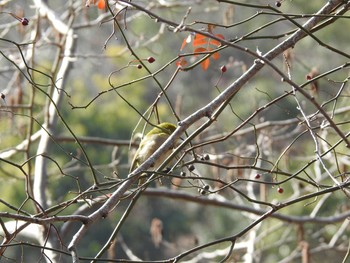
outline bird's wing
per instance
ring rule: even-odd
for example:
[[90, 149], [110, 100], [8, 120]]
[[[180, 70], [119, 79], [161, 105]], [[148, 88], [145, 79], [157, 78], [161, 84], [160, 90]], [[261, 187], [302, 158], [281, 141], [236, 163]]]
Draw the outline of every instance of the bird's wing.
[[130, 168], [130, 173], [134, 170], [141, 164], [145, 161], [163, 144], [169, 136], [170, 135], [164, 134], [166, 133], [162, 133], [160, 134], [156, 134], [146, 135], [144, 139], [141, 142], [138, 149], [135, 154], [132, 162]]

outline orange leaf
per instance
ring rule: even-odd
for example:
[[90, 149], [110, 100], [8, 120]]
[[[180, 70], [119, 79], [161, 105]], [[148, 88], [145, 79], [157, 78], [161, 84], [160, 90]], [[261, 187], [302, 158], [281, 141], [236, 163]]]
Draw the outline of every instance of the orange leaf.
[[211, 39], [209, 43], [212, 45], [219, 46], [222, 44], [217, 40], [213, 39]]
[[203, 47], [198, 47], [200, 48], [196, 48], [194, 51], [194, 55], [196, 56], [201, 55], [197, 53], [207, 52], [207, 49]]
[[105, 9], [106, 4], [105, 1], [106, 0], [99, 0], [98, 5], [98, 9]]
[[191, 40], [191, 35], [188, 35], [188, 37], [184, 39], [181, 46], [180, 51], [182, 51], [185, 46], [189, 43], [190, 43], [192, 39]]
[[204, 71], [206, 71], [208, 68], [210, 64], [210, 59], [208, 58], [206, 59], [205, 60], [201, 62], [201, 66]]
[[218, 60], [220, 58], [220, 54], [217, 52], [215, 52], [215, 54], [214, 52], [212, 56], [214, 60]]
[[180, 59], [176, 61], [176, 65], [179, 67], [182, 67], [187, 65], [187, 62], [184, 57], [181, 57]]
[[186, 39], [184, 39], [180, 48], [180, 51], [182, 51], [184, 47], [185, 47], [187, 43]]
[[[216, 46], [220, 46], [221, 45], [220, 41], [213, 39], [211, 39], [209, 43]], [[219, 38], [224, 39], [223, 35], [219, 34], [214, 35]]]
[[193, 46], [197, 46], [207, 44], [208, 41], [206, 36], [202, 35], [197, 33], [195, 36], [193, 43]]

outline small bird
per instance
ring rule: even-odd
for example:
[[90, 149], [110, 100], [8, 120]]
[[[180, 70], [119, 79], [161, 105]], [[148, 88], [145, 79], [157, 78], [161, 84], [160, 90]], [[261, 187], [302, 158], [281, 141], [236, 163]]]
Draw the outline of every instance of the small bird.
[[[130, 173], [134, 170], [150, 157], [169, 137], [176, 129], [176, 126], [171, 123], [165, 122], [158, 125], [148, 132], [145, 136], [141, 141], [139, 147], [136, 152], [130, 167]], [[153, 170], [159, 167], [170, 154], [171, 154], [172, 150], [170, 148], [166, 153], [161, 156], [152, 166]], [[139, 182], [140, 186], [145, 180], [145, 175], [141, 175]]]

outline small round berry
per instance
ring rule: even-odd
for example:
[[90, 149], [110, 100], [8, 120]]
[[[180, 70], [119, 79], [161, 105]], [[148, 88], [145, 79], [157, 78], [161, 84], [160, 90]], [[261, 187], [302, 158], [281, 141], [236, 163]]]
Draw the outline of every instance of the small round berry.
[[186, 172], [182, 171], [180, 173], [181, 176], [185, 177], [186, 176]]
[[203, 189], [201, 189], [200, 192], [201, 195], [205, 195], [207, 192]]
[[142, 65], [140, 64], [138, 64], [137, 67], [138, 69], [142, 69]]
[[220, 69], [222, 73], [225, 73], [227, 71], [227, 67], [224, 65], [223, 67], [222, 65]]
[[191, 172], [195, 170], [195, 166], [192, 164], [188, 166], [189, 171]]
[[255, 175], [255, 179], [260, 179], [261, 175], [261, 174], [258, 173]]
[[278, 187], [277, 190], [278, 193], [282, 194], [284, 191], [285, 190], [281, 187]]
[[4, 100], [6, 96], [4, 95], [6, 94], [1, 93], [1, 99], [3, 99]]
[[210, 188], [210, 186], [208, 184], [204, 186], [204, 190], [209, 190]]
[[23, 19], [22, 17], [20, 21], [23, 26], [27, 26], [29, 24], [29, 20], [28, 19], [24, 17]]
[[282, 4], [280, 0], [279, 0], [275, 2], [276, 7], [281, 7]]
[[148, 57], [147, 60], [150, 64], [151, 63], [155, 62], [155, 58], [151, 56], [152, 57]]
[[204, 157], [205, 160], [210, 160], [210, 158], [209, 154], [205, 154]]

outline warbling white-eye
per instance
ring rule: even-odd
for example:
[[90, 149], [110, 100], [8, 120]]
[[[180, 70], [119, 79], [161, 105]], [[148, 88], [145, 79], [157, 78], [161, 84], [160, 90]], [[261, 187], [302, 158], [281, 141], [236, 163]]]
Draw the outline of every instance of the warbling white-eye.
[[[130, 167], [130, 173], [134, 170], [150, 157], [168, 138], [171, 134], [175, 131], [176, 127], [175, 125], [167, 122], [163, 122], [155, 127], [147, 133], [140, 143], [139, 147], [136, 152]], [[173, 149], [170, 149], [160, 157], [152, 166], [152, 171], [158, 168], [171, 153]], [[145, 182], [145, 175], [140, 176], [139, 185]]]

